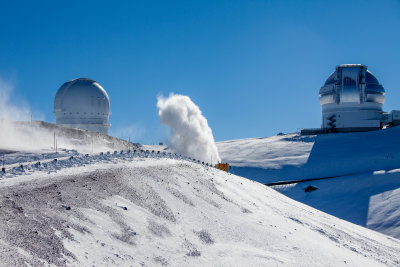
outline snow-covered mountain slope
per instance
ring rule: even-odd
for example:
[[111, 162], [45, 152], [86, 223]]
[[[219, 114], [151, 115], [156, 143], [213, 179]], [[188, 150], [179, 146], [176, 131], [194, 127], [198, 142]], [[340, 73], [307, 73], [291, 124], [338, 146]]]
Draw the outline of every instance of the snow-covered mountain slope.
[[23, 174], [0, 180], [0, 262], [5, 266], [24, 265], [92, 265], [149, 266], [164, 265], [181, 266], [185, 265], [228, 266], [260, 265], [319, 266], [394, 266], [400, 264], [400, 241], [387, 236], [336, 218], [288, 198], [272, 189], [255, 182], [211, 168], [181, 160], [136, 158], [117, 161], [92, 163], [85, 166], [65, 168], [51, 173], [39, 170], [29, 175]]
[[235, 167], [235, 174], [265, 183], [286, 180], [295, 180], [305, 178], [313, 178], [348, 175], [380, 170], [387, 170], [400, 168], [400, 127], [394, 127], [385, 130], [357, 133], [343, 133], [313, 136], [302, 136], [298, 134], [292, 134], [262, 138], [254, 138], [221, 142], [217, 143], [221, 158]]
[[[234, 165], [235, 174], [263, 182], [271, 182], [312, 178], [339, 176], [343, 177], [331, 179], [300, 183], [288, 186], [274, 186], [278, 191], [294, 199], [335, 216], [372, 229], [400, 238], [400, 178], [400, 172], [396, 169], [400, 168], [400, 127], [394, 127], [386, 130], [361, 133], [334, 134], [314, 136], [303, 136], [296, 134], [283, 135], [266, 138], [257, 138], [222, 142], [218, 146], [222, 159]], [[309, 185], [318, 186], [318, 191], [309, 192], [303, 190]]]
[[[392, 236], [400, 239], [400, 169], [388, 171], [380, 171], [331, 179], [306, 182], [289, 185], [274, 186], [273, 188], [287, 196], [335, 216], [366, 227]], [[309, 185], [319, 188], [311, 192], [304, 192]]]
[[77, 150], [81, 153], [93, 153], [110, 150], [133, 149], [137, 149], [139, 145], [118, 138], [99, 133], [80, 129], [70, 128], [69, 127], [41, 121], [33, 121], [29, 122], [21, 121], [13, 121], [0, 119], [0, 155], [2, 150], [18, 150], [16, 151], [32, 150], [55, 149], [55, 147], [60, 147]]

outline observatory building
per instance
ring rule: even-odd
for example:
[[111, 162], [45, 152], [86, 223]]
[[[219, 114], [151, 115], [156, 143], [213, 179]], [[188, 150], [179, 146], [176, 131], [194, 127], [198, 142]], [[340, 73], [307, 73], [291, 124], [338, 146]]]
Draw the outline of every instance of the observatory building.
[[387, 127], [395, 126], [400, 124], [400, 111], [384, 112], [382, 109], [385, 99], [385, 90], [372, 73], [368, 70], [366, 66], [358, 64], [346, 64], [336, 67], [335, 71], [330, 75], [319, 91], [319, 100], [322, 107], [322, 124], [321, 129], [303, 129], [301, 134], [310, 134], [336, 132], [355, 132], [377, 130]]
[[359, 130], [364, 131], [379, 129], [381, 128], [382, 107], [385, 100], [385, 91], [373, 74], [368, 70], [366, 66], [353, 65], [342, 65], [337, 67], [335, 71], [328, 78], [322, 87], [319, 92], [319, 100], [322, 107], [322, 128], [327, 129], [336, 129], [340, 131], [355, 131]]
[[72, 128], [76, 128], [86, 130], [107, 134], [110, 126], [109, 122], [110, 110], [110, 101], [108, 95], [102, 86], [95, 81], [88, 78], [78, 78], [64, 83], [59, 89], [55, 97], [54, 104], [54, 112], [56, 119], [56, 124], [67, 126]]

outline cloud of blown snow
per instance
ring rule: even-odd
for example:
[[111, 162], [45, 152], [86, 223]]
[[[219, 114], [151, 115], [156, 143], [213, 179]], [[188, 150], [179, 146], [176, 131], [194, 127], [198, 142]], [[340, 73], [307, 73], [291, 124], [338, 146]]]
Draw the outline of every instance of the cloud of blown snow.
[[214, 162], [221, 161], [213, 136], [212, 131], [198, 106], [187, 96], [176, 94], [171, 94], [166, 98], [160, 95], [157, 99], [157, 105], [159, 112], [160, 121], [171, 128], [171, 135], [169, 138], [169, 147], [176, 152], [192, 157], [205, 162]]
[[75, 149], [83, 153], [88, 153], [102, 151], [107, 151], [108, 147], [101, 140], [86, 138], [89, 140], [76, 140], [56, 134], [55, 139], [54, 138], [55, 131], [49, 129], [44, 127], [39, 123], [35, 121], [31, 122], [31, 116], [33, 113], [33, 119], [40, 120], [44, 117], [40, 113], [33, 111], [26, 102], [18, 100], [13, 93], [14, 87], [12, 83], [5, 80], [0, 77], [0, 155], [3, 150], [25, 150], [54, 149], [56, 139], [58, 148]]
[[[44, 147], [49, 149], [53, 143], [51, 134], [46, 131], [34, 129], [29, 125], [33, 114], [35, 119], [42, 119], [42, 115], [36, 112], [32, 112], [32, 111], [27, 103], [23, 101], [16, 101], [16, 98], [13, 93], [14, 87], [12, 83], [3, 79], [0, 76], [0, 149], [23, 149], [40, 148]], [[48, 141], [45, 141], [45, 136]]]
[[13, 88], [12, 84], [0, 78], [0, 119], [4, 119], [20, 121], [29, 120], [32, 113], [28, 105], [25, 104], [15, 105], [11, 103], [11, 99]]

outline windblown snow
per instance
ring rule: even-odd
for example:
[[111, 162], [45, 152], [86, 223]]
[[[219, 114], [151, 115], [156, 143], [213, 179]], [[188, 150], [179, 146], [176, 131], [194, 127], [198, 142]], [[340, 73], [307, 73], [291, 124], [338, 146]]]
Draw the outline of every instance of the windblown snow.
[[178, 153], [197, 158], [198, 159], [203, 162], [220, 162], [220, 158], [214, 139], [211, 128], [209, 126], [207, 120], [203, 115], [199, 107], [187, 96], [176, 94], [170, 94], [168, 98], [161, 96], [158, 97], [157, 105], [159, 112], [160, 121], [171, 128], [171, 135], [168, 140], [170, 148]]
[[272, 189], [253, 181], [185, 160], [168, 158], [157, 153], [150, 157], [151, 152], [138, 152], [86, 156], [82, 155], [37, 166], [33, 165], [24, 171], [6, 174], [0, 181], [0, 260], [3, 265], [64, 265], [175, 266], [192, 265], [196, 266], [279, 265], [302, 266], [361, 266], [400, 265], [400, 241], [384, 235], [336, 218], [288, 198]]

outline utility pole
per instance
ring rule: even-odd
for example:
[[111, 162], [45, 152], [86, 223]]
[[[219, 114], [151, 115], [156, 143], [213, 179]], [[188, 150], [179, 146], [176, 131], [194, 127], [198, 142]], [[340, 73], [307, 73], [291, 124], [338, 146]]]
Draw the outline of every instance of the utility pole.
[[30, 137], [29, 140], [31, 144], [33, 139], [32, 137], [33, 135], [32, 120], [32, 113], [31, 113], [30, 128]]
[[56, 144], [55, 131], [54, 133], [53, 146], [54, 151], [56, 148]]
[[5, 173], [5, 162], [4, 155], [3, 153], [3, 157], [2, 168], [2, 172]]

